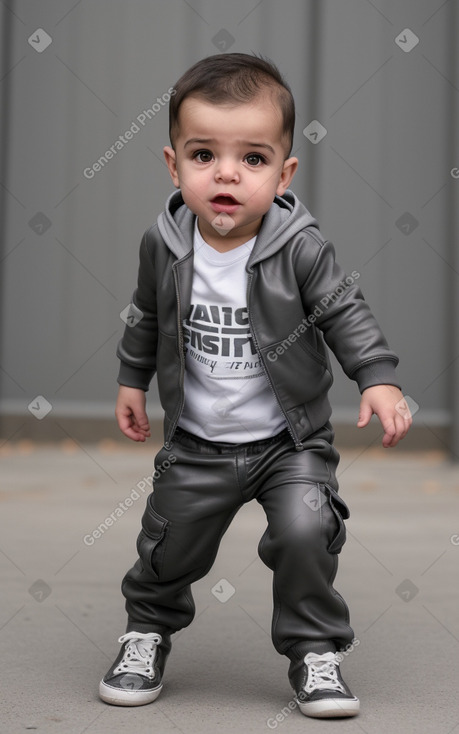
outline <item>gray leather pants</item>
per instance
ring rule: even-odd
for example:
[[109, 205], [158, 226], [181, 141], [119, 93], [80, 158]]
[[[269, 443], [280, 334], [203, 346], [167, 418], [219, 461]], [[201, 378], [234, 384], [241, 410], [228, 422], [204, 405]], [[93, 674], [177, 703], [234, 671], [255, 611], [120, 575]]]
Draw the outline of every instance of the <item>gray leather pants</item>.
[[246, 502], [255, 498], [262, 506], [267, 518], [268, 526], [259, 543], [259, 557], [273, 572], [274, 610], [272, 628], [273, 643], [278, 652], [295, 658], [309, 650], [319, 653], [344, 647], [353, 639], [347, 605], [332, 586], [337, 570], [337, 556], [345, 540], [344, 520], [350, 515], [338, 493], [335, 471], [340, 456], [333, 446], [333, 432], [328, 424], [304, 442], [304, 451], [296, 451], [287, 430], [270, 439], [239, 445], [209, 442], [178, 429], [171, 449], [162, 448], [156, 456], [154, 490], [148, 499], [137, 544], [139, 559], [123, 579], [122, 588], [128, 614], [128, 631], [155, 632], [168, 636], [191, 623], [196, 610], [189, 585], [206, 575], [214, 562], [221, 539], [237, 511]]

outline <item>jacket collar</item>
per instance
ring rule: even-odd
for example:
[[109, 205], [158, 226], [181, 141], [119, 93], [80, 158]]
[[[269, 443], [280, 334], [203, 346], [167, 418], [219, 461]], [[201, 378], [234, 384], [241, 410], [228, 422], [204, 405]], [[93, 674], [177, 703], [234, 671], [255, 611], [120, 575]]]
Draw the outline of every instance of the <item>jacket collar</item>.
[[[269, 210], [265, 215], [254, 247], [248, 262], [248, 269], [256, 263], [271, 256], [280, 249], [294, 234], [308, 226], [317, 226], [317, 222], [292, 191], [287, 190], [282, 197], [276, 196]], [[193, 240], [195, 216], [184, 203], [181, 191], [177, 190], [172, 193], [167, 200], [165, 210], [158, 216], [158, 227], [161, 235], [170, 249], [178, 259], [185, 257], [193, 247]]]

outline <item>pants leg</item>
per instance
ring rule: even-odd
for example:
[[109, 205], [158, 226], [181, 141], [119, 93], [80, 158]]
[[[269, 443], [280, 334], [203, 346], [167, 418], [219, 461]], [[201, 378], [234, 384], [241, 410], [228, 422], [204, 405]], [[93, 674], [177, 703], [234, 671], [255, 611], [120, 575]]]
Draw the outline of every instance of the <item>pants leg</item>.
[[[138, 560], [125, 576], [122, 583], [128, 615], [128, 630], [170, 634], [190, 624], [195, 614], [195, 607], [190, 585], [205, 575], [210, 569], [215, 559], [222, 536], [242, 503], [238, 485], [233, 453], [225, 457], [210, 450], [209, 456], [190, 439], [182, 437], [180, 442], [174, 442], [172, 453], [174, 462], [156, 479], [153, 492], [148, 498], [142, 521], [142, 529], [137, 540]], [[172, 452], [161, 448], [154, 465], [158, 468]]]
[[337, 555], [341, 549], [345, 539], [344, 519], [349, 515], [348, 509], [337, 493], [335, 470], [339, 457], [331, 442], [333, 434], [326, 428], [307, 441], [303, 452], [288, 451], [278, 452], [275, 465], [256, 496], [267, 516], [268, 526], [259, 544], [259, 555], [266, 565], [273, 570], [273, 590], [274, 604], [272, 628], [272, 640], [279, 653], [295, 657], [309, 651], [320, 653], [345, 647], [353, 638], [353, 631], [349, 624], [348, 608], [342, 597], [333, 587], [338, 565]]

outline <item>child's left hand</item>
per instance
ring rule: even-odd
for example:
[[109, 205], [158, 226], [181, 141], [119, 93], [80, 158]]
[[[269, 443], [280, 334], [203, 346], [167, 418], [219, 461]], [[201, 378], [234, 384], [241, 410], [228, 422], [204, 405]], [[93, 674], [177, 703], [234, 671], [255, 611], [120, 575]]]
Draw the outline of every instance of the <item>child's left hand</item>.
[[412, 418], [401, 391], [397, 387], [390, 385], [377, 385], [364, 390], [361, 397], [359, 417], [357, 425], [360, 429], [368, 424], [373, 414], [377, 415], [384, 430], [384, 434], [382, 443], [385, 448], [393, 447], [405, 436], [411, 425]]

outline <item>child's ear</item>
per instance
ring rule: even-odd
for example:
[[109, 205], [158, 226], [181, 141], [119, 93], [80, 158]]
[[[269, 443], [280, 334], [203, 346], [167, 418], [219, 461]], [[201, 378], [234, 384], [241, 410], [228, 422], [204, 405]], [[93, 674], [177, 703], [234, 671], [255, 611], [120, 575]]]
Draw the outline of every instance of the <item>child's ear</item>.
[[296, 172], [298, 165], [298, 158], [292, 157], [285, 160], [283, 166], [278, 185], [276, 192], [277, 195], [282, 196], [289, 187], [292, 180]]
[[169, 146], [165, 146], [163, 150], [167, 166], [173, 182], [175, 187], [179, 188], [179, 179], [177, 170], [176, 159], [176, 154], [173, 148]]

